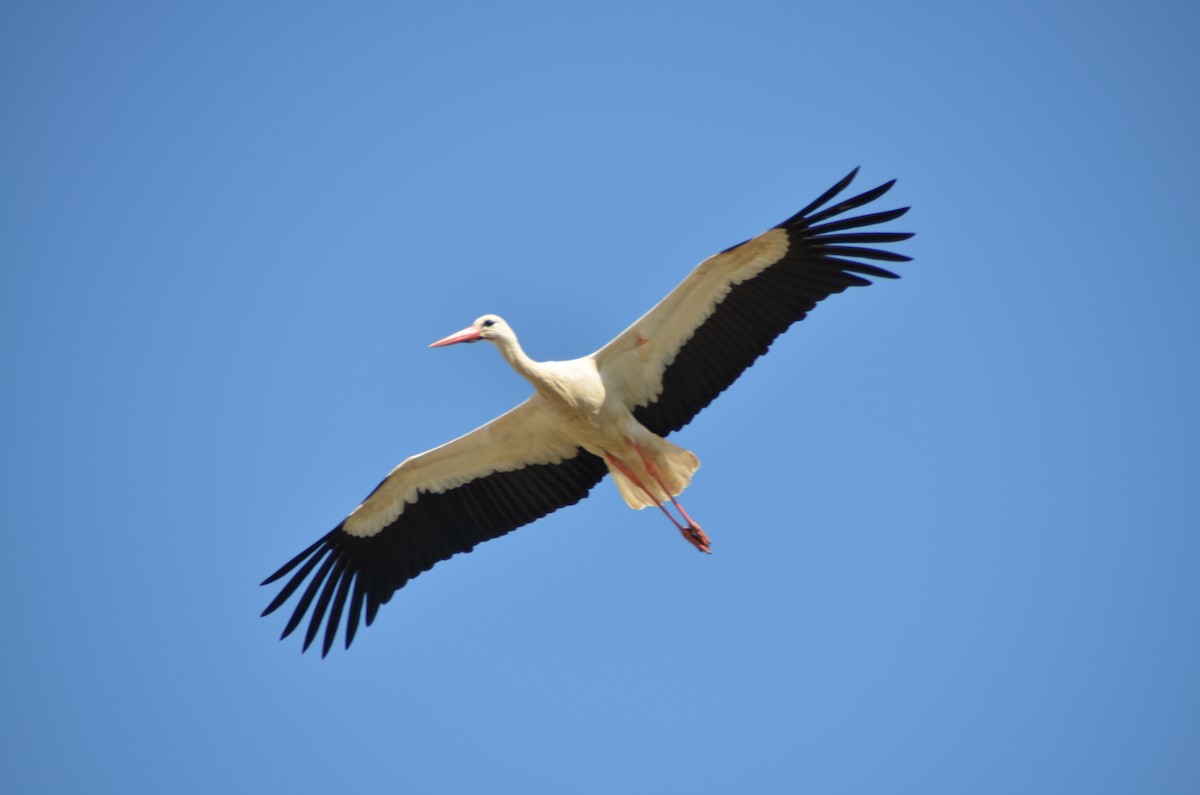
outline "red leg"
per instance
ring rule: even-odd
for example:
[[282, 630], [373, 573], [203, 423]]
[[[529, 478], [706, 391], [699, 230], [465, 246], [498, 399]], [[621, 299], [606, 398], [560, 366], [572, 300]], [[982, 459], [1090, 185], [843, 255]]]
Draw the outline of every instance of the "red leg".
[[680, 524], [654, 496], [636, 475], [613, 456], [606, 454], [606, 460], [614, 466], [640, 489], [646, 494], [646, 495], [682, 533], [687, 534], [687, 528]]
[[638, 444], [630, 440], [637, 451], [647, 471], [663, 491], [669, 498], [681, 515], [688, 522], [687, 527], [680, 527], [677, 522], [676, 525], [687, 540], [702, 552], [711, 553], [711, 541], [704, 531], [689, 515], [680, 503], [665, 486], [655, 464], [644, 452]]

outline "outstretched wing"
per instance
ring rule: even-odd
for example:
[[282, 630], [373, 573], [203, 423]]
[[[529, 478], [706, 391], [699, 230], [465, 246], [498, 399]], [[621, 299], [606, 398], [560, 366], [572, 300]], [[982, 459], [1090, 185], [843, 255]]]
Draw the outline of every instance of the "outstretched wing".
[[322, 657], [330, 651], [347, 604], [345, 644], [349, 648], [365, 610], [366, 625], [371, 625], [380, 605], [389, 601], [394, 592], [436, 563], [582, 499], [608, 470], [601, 460], [558, 435], [540, 397], [536, 395], [493, 421], [453, 441], [404, 461], [339, 525], [264, 581], [263, 586], [293, 575], [263, 613], [264, 617], [279, 608], [308, 581], [280, 638], [289, 636], [311, 611], [304, 646], [305, 651], [325, 624]]
[[620, 395], [645, 427], [661, 436], [682, 428], [770, 347], [771, 342], [828, 295], [871, 282], [857, 274], [896, 279], [896, 274], [861, 260], [904, 262], [911, 258], [875, 248], [874, 244], [897, 242], [913, 236], [909, 233], [848, 231], [888, 222], [905, 214], [907, 208], [831, 220], [880, 198], [893, 186], [895, 180], [821, 210], [852, 182], [857, 168], [803, 210], [767, 232], [705, 260], [661, 302], [594, 355], [609, 392]]

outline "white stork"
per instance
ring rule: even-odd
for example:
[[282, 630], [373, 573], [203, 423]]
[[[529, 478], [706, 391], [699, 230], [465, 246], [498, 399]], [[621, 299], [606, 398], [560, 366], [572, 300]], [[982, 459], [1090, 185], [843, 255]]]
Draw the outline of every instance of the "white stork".
[[797, 214], [755, 238], [706, 259], [661, 302], [598, 352], [569, 362], [537, 362], [525, 355], [511, 327], [497, 315], [484, 315], [467, 328], [434, 343], [431, 347], [488, 340], [536, 390], [526, 401], [484, 426], [432, 450], [410, 457], [394, 469], [344, 521], [265, 580], [263, 586], [295, 572], [262, 615], [275, 611], [309, 580], [280, 638], [292, 633], [312, 608], [303, 648], [307, 650], [325, 621], [322, 656], [329, 652], [348, 603], [345, 644], [349, 648], [364, 612], [367, 626], [398, 588], [437, 563], [580, 500], [609, 472], [630, 508], [659, 507], [697, 550], [710, 552], [710, 539], [676, 500], [700, 465], [696, 455], [662, 438], [684, 426], [766, 351], [773, 340], [828, 295], [870, 282], [857, 274], [896, 279], [896, 274], [860, 260], [906, 261], [911, 258], [869, 246], [909, 239], [910, 233], [850, 231], [898, 219], [908, 208], [830, 220], [880, 198], [894, 181], [823, 209], [856, 176], [857, 168]]

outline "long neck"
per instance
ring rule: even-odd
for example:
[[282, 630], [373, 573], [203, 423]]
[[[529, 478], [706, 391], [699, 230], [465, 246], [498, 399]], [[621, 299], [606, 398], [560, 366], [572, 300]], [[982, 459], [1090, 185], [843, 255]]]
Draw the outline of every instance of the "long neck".
[[514, 369], [536, 387], [541, 387], [545, 381], [540, 364], [525, 354], [514, 334], [509, 333], [503, 336], [497, 337], [494, 341], [503, 356]]

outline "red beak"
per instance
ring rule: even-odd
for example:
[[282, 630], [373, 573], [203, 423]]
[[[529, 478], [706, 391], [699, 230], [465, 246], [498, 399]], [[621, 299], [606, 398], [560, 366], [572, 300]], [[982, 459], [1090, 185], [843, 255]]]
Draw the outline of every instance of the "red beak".
[[460, 331], [432, 343], [429, 347], [440, 347], [458, 343], [469, 342], [474, 342], [481, 339], [481, 331], [474, 326], [470, 326]]

